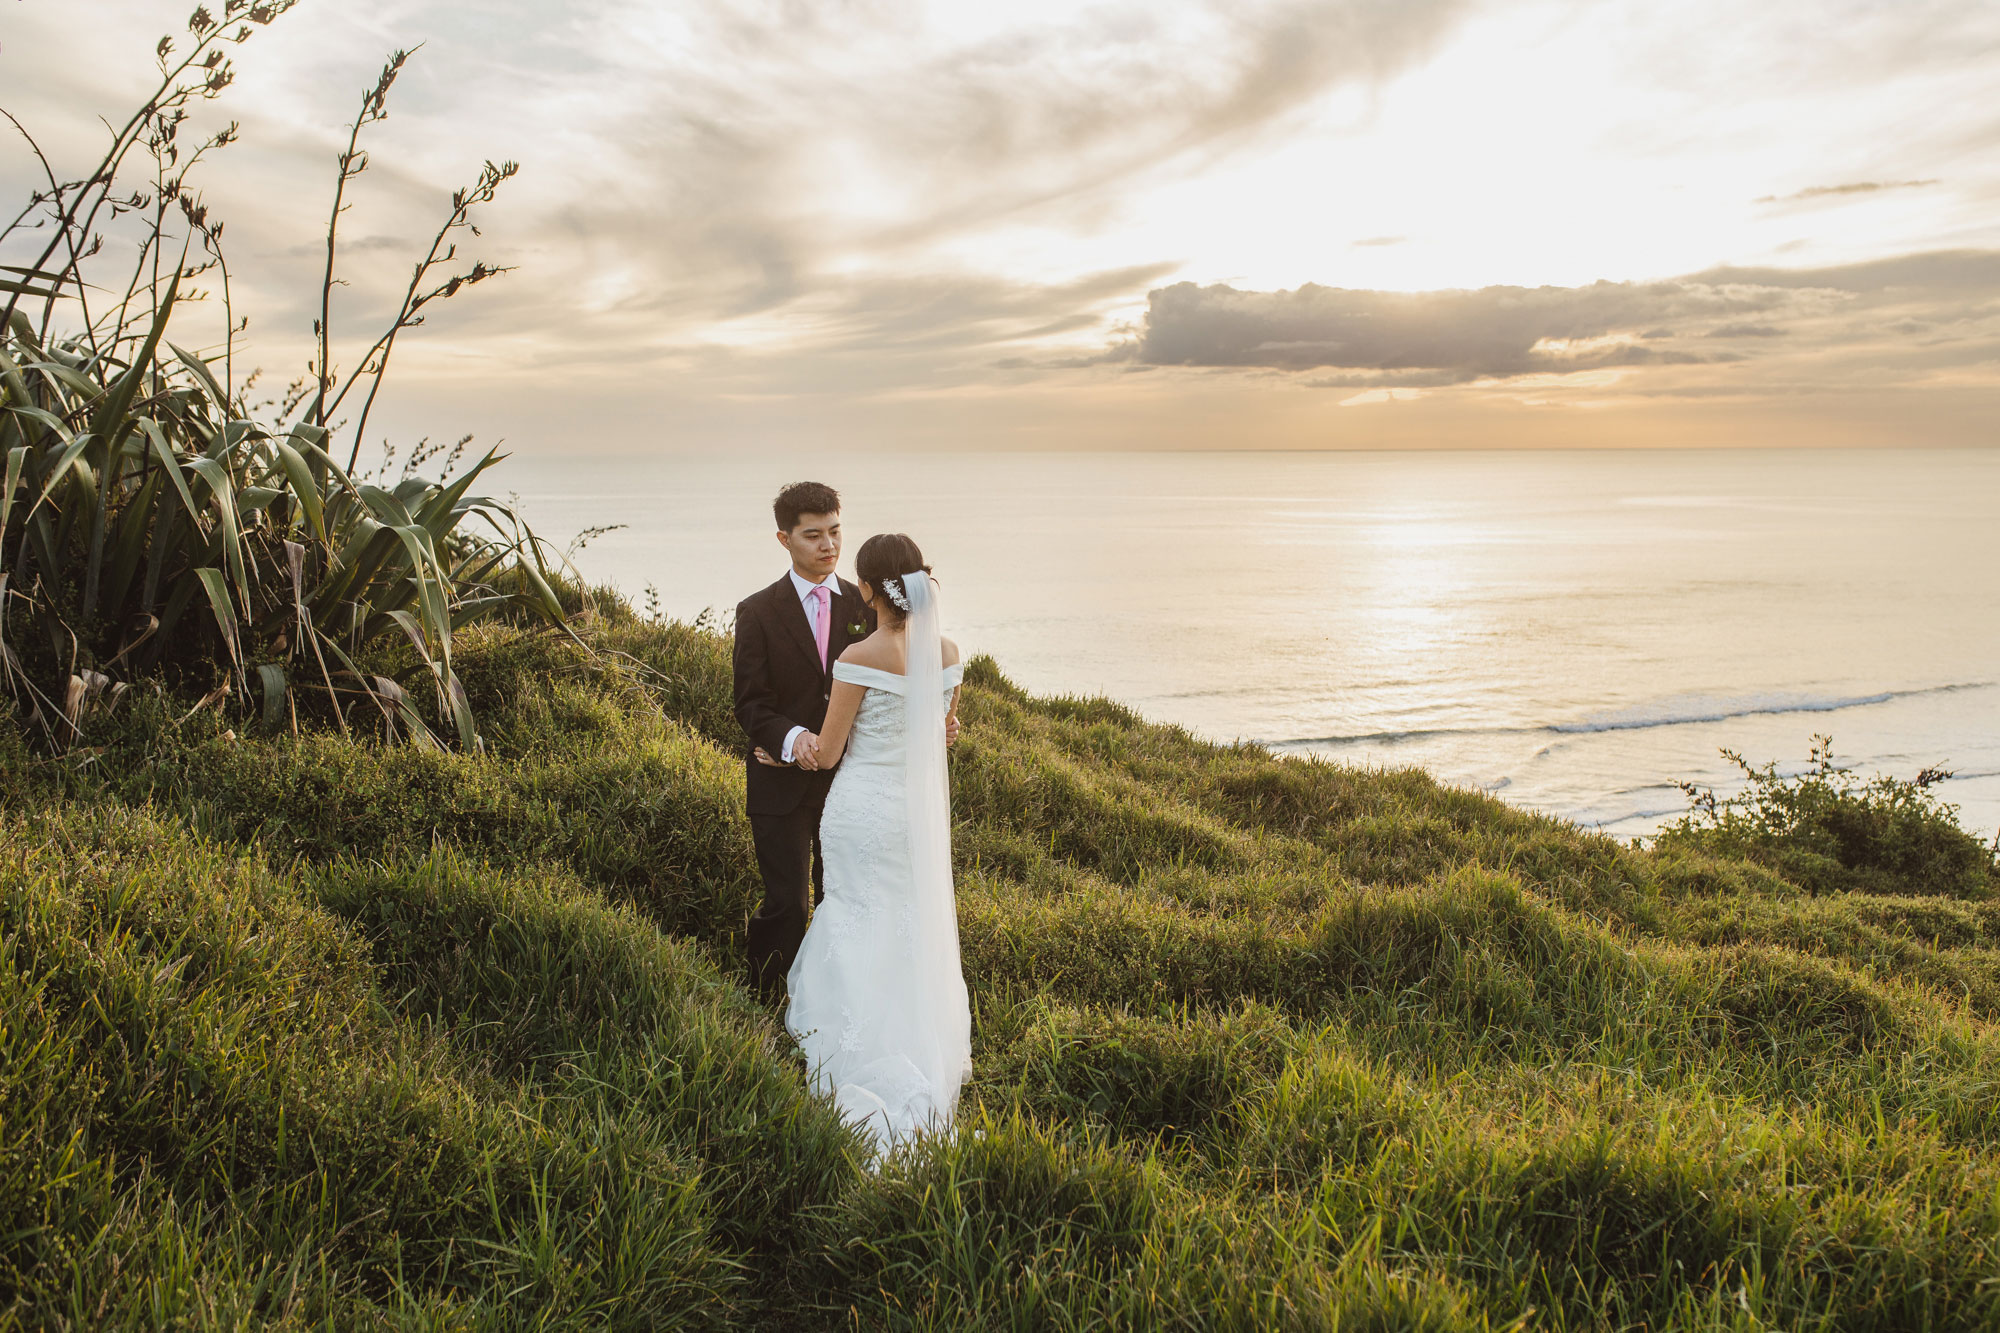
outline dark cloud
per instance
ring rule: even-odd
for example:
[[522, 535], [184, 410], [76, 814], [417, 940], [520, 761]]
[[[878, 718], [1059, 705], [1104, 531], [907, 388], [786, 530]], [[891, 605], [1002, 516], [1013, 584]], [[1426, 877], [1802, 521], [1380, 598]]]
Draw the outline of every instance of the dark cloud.
[[1040, 339], [1103, 329], [1112, 310], [1126, 308], [1176, 266], [1152, 264], [1094, 272], [1066, 282], [1034, 283], [978, 274], [893, 276], [861, 275], [821, 283], [791, 331], [811, 341], [812, 355], [799, 357], [792, 346], [633, 343], [616, 347], [594, 342], [546, 349], [547, 365], [599, 365], [614, 361], [658, 361], [702, 377], [713, 389], [751, 393], [870, 393], [939, 388], [985, 377], [992, 370], [1048, 370], [1129, 357], [1054, 358], [1034, 353]]
[[1898, 292], [1944, 299], [1983, 292], [1990, 296], [2000, 289], [2000, 250], [1948, 250], [1916, 253], [1844, 265], [1801, 269], [1770, 267], [1719, 266], [1685, 278], [1680, 282], [1718, 286], [1748, 285], [1799, 290], [1814, 289], [1877, 297]]
[[1602, 282], [1580, 287], [1494, 287], [1409, 293], [1307, 286], [1272, 293], [1184, 283], [1153, 290], [1140, 338], [1118, 351], [1139, 362], [1158, 365], [1261, 368], [1284, 371], [1339, 369], [1364, 376], [1333, 381], [1431, 385], [1485, 378], [1627, 366], [1693, 365], [1741, 361], [1743, 354], [1674, 346], [1690, 339], [1788, 339], [1820, 350], [1877, 343], [1889, 329], [1942, 330], [1962, 351], [1931, 356], [1930, 365], [1978, 361], [2000, 326], [2000, 252], [1954, 250], [1820, 269], [1721, 268], [1658, 283]]
[[1018, 344], [1099, 325], [1106, 304], [1127, 301], [1174, 266], [1155, 264], [1103, 271], [1064, 283], [1032, 284], [985, 276], [858, 278], [840, 286], [828, 306], [819, 343], [822, 355], [876, 358], [900, 352], [922, 357]]
[[1465, 379], [1559, 369], [1656, 363], [1690, 356], [1642, 346], [1643, 332], [1664, 319], [1684, 323], [1766, 313], [1786, 301], [1785, 294], [1763, 289], [1728, 289], [1688, 283], [1599, 283], [1579, 288], [1491, 287], [1472, 291], [1394, 292], [1303, 286], [1293, 291], [1257, 292], [1183, 283], [1152, 292], [1137, 359], [1156, 364], [1434, 371]]

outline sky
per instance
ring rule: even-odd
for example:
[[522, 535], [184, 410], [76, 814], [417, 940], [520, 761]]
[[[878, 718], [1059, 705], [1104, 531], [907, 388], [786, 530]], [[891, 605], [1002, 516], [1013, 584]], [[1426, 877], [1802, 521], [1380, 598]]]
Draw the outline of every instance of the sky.
[[[1238, 0], [979, 4], [884, 0], [303, 0], [233, 53], [237, 82], [199, 114], [242, 132], [196, 179], [226, 228], [237, 308], [252, 316], [235, 358], [280, 383], [304, 367], [316, 307], [335, 152], [388, 52], [413, 48], [341, 225], [347, 260], [332, 327], [350, 362], [388, 317], [453, 190], [489, 159], [520, 163], [462, 252], [514, 270], [462, 293], [400, 343], [368, 443], [471, 433], [541, 455], [837, 447], [1070, 449], [1994, 445], [2000, 390], [2000, 7], [1982, 0]], [[157, 38], [184, 31], [188, 5], [144, 0], [6, 0], [0, 11], [0, 98], [63, 170], [80, 171], [148, 85]], [[0, 144], [0, 184], [16, 199], [37, 179], [21, 139]]]

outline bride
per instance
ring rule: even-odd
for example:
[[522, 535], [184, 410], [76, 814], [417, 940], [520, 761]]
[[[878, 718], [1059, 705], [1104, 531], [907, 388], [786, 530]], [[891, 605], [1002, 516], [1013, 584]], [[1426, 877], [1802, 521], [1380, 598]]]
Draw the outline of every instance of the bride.
[[868, 1129], [877, 1158], [921, 1129], [949, 1126], [962, 1084], [971, 1073], [969, 1001], [961, 969], [950, 858], [950, 816], [943, 729], [962, 675], [957, 646], [941, 636], [934, 586], [917, 545], [903, 534], [881, 534], [862, 544], [855, 567], [861, 594], [878, 616], [876, 632], [845, 650], [832, 669], [833, 683], [816, 754], [801, 765], [821, 769], [838, 763], [820, 827], [825, 871], [824, 893], [789, 974], [786, 1025], [806, 1056], [816, 1090], [830, 1096], [844, 1116]]

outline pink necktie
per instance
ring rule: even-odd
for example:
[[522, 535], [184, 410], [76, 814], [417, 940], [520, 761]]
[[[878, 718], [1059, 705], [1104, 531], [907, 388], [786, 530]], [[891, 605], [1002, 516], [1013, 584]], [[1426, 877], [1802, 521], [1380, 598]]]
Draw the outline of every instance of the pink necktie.
[[827, 666], [830, 626], [829, 592], [823, 584], [812, 589], [812, 596], [815, 602], [814, 635], [823, 670]]

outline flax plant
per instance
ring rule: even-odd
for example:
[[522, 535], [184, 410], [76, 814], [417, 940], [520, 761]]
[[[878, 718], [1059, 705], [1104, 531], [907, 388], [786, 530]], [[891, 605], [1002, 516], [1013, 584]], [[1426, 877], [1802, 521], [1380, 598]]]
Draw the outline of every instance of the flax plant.
[[[291, 0], [226, 0], [221, 19], [198, 7], [187, 23], [192, 48], [177, 60], [171, 37], [157, 47], [161, 80], [86, 177], [64, 181], [16, 120], [46, 179], [0, 237], [40, 242], [32, 262], [0, 271], [0, 682], [52, 746], [74, 744], [87, 711], [112, 704], [142, 675], [259, 707], [265, 725], [295, 724], [299, 700], [308, 695], [347, 731], [353, 704], [376, 708], [388, 733], [443, 745], [398, 681], [363, 668], [363, 648], [384, 635], [407, 638], [461, 747], [480, 748], [476, 723], [452, 662], [454, 632], [497, 612], [562, 623], [541, 544], [508, 507], [471, 491], [497, 453], [433, 480], [412, 474], [379, 485], [354, 475], [354, 454], [399, 331], [421, 324], [423, 307], [504, 270], [482, 263], [440, 280], [432, 272], [457, 260], [451, 237], [515, 170], [487, 163], [475, 185], [459, 191], [394, 318], [343, 383], [331, 368], [326, 319], [334, 285], [334, 235], [347, 185], [366, 166], [352, 139], [340, 162], [312, 384], [253, 407], [254, 374], [234, 381], [234, 341], [245, 326], [230, 304], [222, 225], [187, 182], [192, 166], [236, 137], [234, 124], [197, 141], [186, 130], [194, 105], [219, 95], [234, 78], [226, 51], [290, 9]], [[210, 293], [200, 283], [219, 282], [224, 326], [219, 346], [193, 351], [168, 337]], [[346, 467], [335, 460], [328, 414], [365, 379], [365, 404]], [[398, 51], [365, 99], [353, 133], [383, 116], [387, 89], [408, 55]], [[132, 270], [107, 283], [107, 237], [136, 241]], [[149, 186], [127, 190], [120, 172], [138, 158], [151, 159]]]

